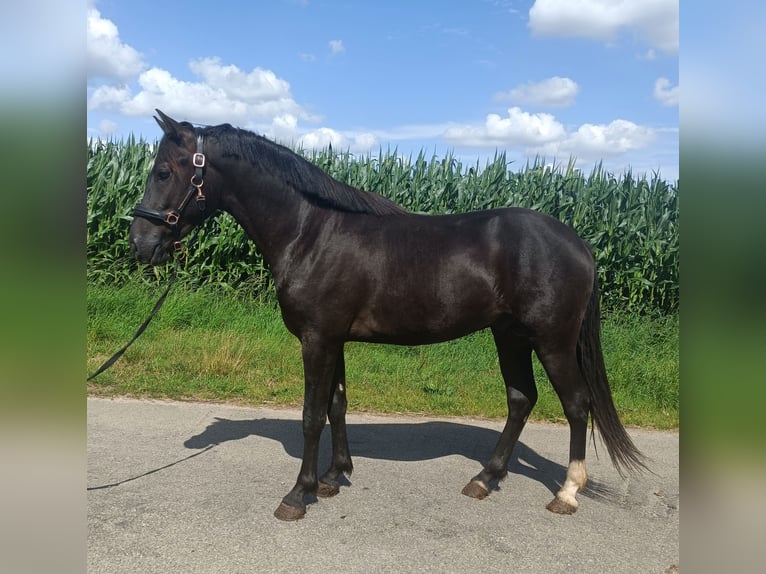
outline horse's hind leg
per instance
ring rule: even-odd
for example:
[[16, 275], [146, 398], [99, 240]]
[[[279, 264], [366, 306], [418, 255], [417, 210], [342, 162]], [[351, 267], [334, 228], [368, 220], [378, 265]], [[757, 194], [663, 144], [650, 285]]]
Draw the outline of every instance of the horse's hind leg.
[[537, 400], [537, 392], [534, 379], [531, 359], [532, 347], [527, 339], [514, 335], [509, 331], [496, 326], [493, 330], [501, 371], [506, 387], [508, 407], [508, 417], [493, 454], [482, 471], [465, 486], [462, 493], [471, 497], [481, 499], [489, 494], [492, 483], [506, 476], [511, 454], [530, 413]]
[[336, 495], [339, 491], [340, 484], [339, 479], [342, 474], [352, 474], [353, 466], [348, 441], [345, 416], [347, 408], [345, 371], [344, 355], [342, 349], [338, 356], [328, 410], [329, 419], [331, 427], [332, 445], [332, 458], [330, 467], [327, 471], [319, 480], [317, 495], [321, 497], [328, 497]]
[[587, 437], [587, 426], [590, 409], [590, 397], [589, 392], [580, 372], [574, 347], [564, 351], [547, 352], [538, 349], [537, 353], [560, 400], [570, 427], [570, 440], [569, 463], [565, 482], [556, 494], [554, 499], [546, 506], [548, 510], [561, 514], [573, 514], [578, 508], [576, 494], [584, 488], [588, 479], [585, 463], [585, 456]]

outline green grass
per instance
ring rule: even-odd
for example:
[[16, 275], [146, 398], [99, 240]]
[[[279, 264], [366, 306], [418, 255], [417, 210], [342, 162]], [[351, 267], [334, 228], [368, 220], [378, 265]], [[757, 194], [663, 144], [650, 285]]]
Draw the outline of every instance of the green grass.
[[[232, 402], [253, 405], [301, 405], [304, 388], [299, 342], [284, 328], [276, 305], [236, 297], [211, 288], [188, 290], [181, 286], [173, 291], [150, 327], [113, 367], [89, 384], [88, 392], [100, 396], [126, 395], [144, 397]], [[410, 347], [349, 343], [345, 349], [350, 411], [505, 417], [506, 411], [505, 393], [490, 332], [483, 331], [455, 341], [430, 346]], [[602, 321], [604, 350], [615, 401], [625, 424], [663, 428], [678, 427], [678, 317], [653, 318], [611, 314]], [[116, 288], [90, 284], [87, 294], [88, 323], [87, 368], [90, 373], [130, 338], [157, 299], [160, 291], [139, 281]], [[560, 404], [540, 365], [534, 360], [540, 398], [531, 418], [538, 420], [565, 421]]]

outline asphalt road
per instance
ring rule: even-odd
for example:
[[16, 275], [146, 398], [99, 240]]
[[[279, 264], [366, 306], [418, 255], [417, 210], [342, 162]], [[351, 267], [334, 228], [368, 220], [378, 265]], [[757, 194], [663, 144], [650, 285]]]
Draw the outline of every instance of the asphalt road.
[[[569, 437], [568, 426], [528, 423], [512, 458], [509, 475], [489, 497], [480, 501], [461, 495], [462, 486], [477, 473], [493, 448], [503, 422], [472, 419], [348, 414], [349, 437], [356, 470], [338, 496], [309, 504], [305, 519], [291, 523], [278, 522], [272, 514], [297, 477], [302, 449], [300, 414], [297, 410], [234, 407], [229, 405], [89, 398], [88, 403], [88, 529], [87, 562], [89, 574], [150, 573], [375, 573], [379, 572], [652, 573], [676, 572], [679, 558], [679, 433], [630, 429], [635, 444], [652, 459], [654, 473], [622, 479], [612, 467], [602, 444], [597, 438], [598, 459], [590, 442], [587, 457], [590, 481], [575, 516], [559, 516], [544, 509], [565, 477]], [[329, 429], [324, 430], [320, 472], [329, 460]]]

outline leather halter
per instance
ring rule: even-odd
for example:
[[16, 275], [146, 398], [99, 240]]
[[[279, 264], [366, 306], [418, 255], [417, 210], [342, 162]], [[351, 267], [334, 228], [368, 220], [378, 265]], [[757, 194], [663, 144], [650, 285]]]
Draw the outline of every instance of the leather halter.
[[200, 211], [205, 211], [206, 205], [206, 198], [202, 191], [204, 182], [203, 178], [206, 164], [206, 158], [203, 152], [203, 137], [200, 133], [197, 137], [197, 145], [196, 152], [192, 157], [192, 163], [195, 169], [195, 173], [191, 178], [189, 186], [185, 195], [175, 209], [164, 212], [144, 207], [140, 204], [135, 207], [133, 211], [133, 215], [139, 217], [168, 226], [175, 234], [179, 234], [181, 215], [192, 197], [196, 193], [196, 202]]

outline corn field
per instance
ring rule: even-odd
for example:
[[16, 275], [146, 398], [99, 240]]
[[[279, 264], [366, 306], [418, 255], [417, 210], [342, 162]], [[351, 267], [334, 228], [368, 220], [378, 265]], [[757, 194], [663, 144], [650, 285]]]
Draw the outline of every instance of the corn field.
[[[497, 153], [493, 161], [467, 166], [451, 155], [427, 158], [422, 150], [416, 158], [404, 158], [391, 151], [360, 157], [327, 149], [319, 152], [296, 151], [341, 182], [386, 196], [410, 211], [433, 214], [462, 212], [509, 206], [528, 207], [551, 215], [573, 227], [593, 247], [601, 279], [602, 304], [609, 308], [644, 313], [671, 313], [678, 309], [679, 241], [678, 182], [670, 184], [655, 174], [649, 179], [626, 173], [617, 178], [597, 164], [588, 175], [570, 164], [549, 166], [539, 159], [514, 172], [503, 153]], [[150, 282], [164, 277], [168, 270], [140, 266], [129, 257], [128, 236], [132, 208], [140, 201], [156, 144], [131, 138], [118, 142], [93, 142], [88, 145], [87, 180], [87, 272], [89, 282], [119, 285], [139, 275]], [[189, 246], [182, 277], [191, 284], [212, 286], [227, 291], [259, 298], [270, 298], [271, 277], [255, 246], [227, 213], [207, 221]]]

